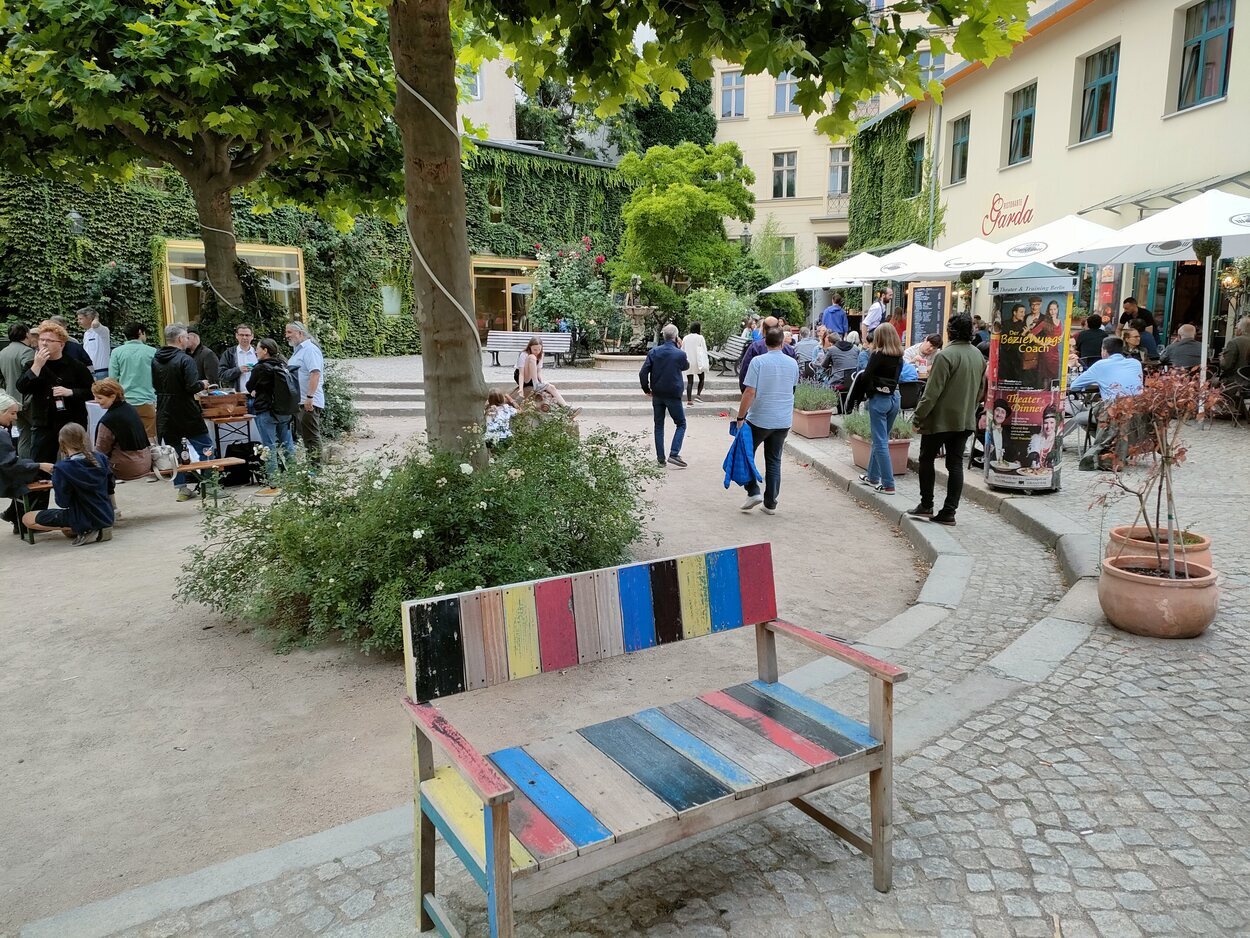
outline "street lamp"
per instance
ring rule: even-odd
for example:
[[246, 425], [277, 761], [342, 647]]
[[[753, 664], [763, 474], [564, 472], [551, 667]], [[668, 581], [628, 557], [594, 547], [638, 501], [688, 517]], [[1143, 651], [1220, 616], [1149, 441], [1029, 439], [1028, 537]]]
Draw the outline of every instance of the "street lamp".
[[744, 252], [749, 251], [751, 242], [751, 233], [748, 225], [744, 224], [741, 235], [741, 240]]

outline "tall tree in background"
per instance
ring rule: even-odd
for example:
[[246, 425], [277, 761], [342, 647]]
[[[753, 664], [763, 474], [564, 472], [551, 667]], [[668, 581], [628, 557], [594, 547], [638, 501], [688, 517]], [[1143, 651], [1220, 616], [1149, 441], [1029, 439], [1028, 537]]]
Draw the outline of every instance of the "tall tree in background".
[[234, 306], [242, 305], [231, 196], [242, 187], [275, 200], [298, 200], [344, 222], [365, 208], [396, 207], [401, 191], [397, 139], [389, 120], [395, 87], [387, 49], [386, 12], [356, 0], [321, 0], [299, 4], [258, 0], [148, 0], [13, 0], [0, 8], [0, 164], [20, 172], [60, 175], [86, 182], [128, 179], [139, 162], [165, 163], [185, 178], [195, 200], [204, 245], [208, 280], [221, 299]]
[[644, 151], [659, 145], [675, 147], [684, 142], [707, 146], [715, 142], [716, 118], [711, 109], [712, 93], [712, 81], [694, 77], [691, 62], [685, 61], [680, 64], [679, 69], [687, 84], [670, 109], [662, 102], [658, 93], [653, 92], [647, 102], [626, 108], [637, 130], [639, 150]]

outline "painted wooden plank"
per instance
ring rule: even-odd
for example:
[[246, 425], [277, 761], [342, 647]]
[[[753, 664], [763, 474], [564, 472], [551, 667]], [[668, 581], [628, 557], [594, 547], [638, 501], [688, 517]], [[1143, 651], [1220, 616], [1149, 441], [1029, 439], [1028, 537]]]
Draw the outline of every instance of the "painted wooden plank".
[[787, 750], [814, 767], [827, 765], [838, 758], [835, 753], [735, 699], [721, 691], [701, 695], [699, 699], [739, 722], [781, 748]]
[[740, 590], [744, 623], [751, 624], [772, 620], [777, 617], [775, 589], [770, 543], [738, 547]]
[[463, 651], [459, 615], [459, 599], [451, 598], [410, 606], [410, 625], [413, 651], [417, 700], [424, 701], [463, 692], [465, 688]]
[[[433, 778], [422, 783], [422, 796], [435, 806], [476, 860], [488, 871], [483, 803], [452, 767], [446, 766], [436, 770]], [[520, 842], [511, 837], [510, 854], [513, 869], [523, 871], [537, 867], [536, 861]]]
[[514, 680], [540, 673], [540, 661], [534, 589], [531, 584], [504, 588], [503, 593], [509, 672], [510, 678]]
[[732, 795], [732, 791], [692, 762], [628, 718], [620, 718], [582, 728], [578, 732], [652, 793], [679, 814]]
[[711, 630], [711, 616], [709, 599], [708, 570], [706, 554], [695, 554], [677, 558], [677, 568], [681, 602], [681, 616], [683, 637], [688, 639], [709, 634]]
[[650, 568], [646, 563], [618, 568], [618, 581], [624, 645], [624, 652], [629, 653], [652, 647], [656, 644]]
[[670, 719], [657, 709], [650, 709], [631, 715], [631, 719], [671, 747], [699, 765], [709, 774], [740, 795], [762, 789], [761, 783], [746, 770]]
[[577, 855], [577, 847], [523, 792], [519, 792], [509, 804], [509, 823], [511, 832], [536, 860], [540, 869], [544, 869], [555, 863], [561, 862]]
[[569, 733], [523, 747], [527, 752], [605, 825], [619, 841], [638, 835], [651, 826], [676, 817], [675, 812], [578, 733]]
[[513, 787], [486, 758], [479, 753], [459, 732], [436, 707], [405, 699], [401, 702], [412, 720], [431, 742], [436, 743], [446, 754], [482, 800], [493, 803], [507, 800], [513, 793]]
[[475, 592], [460, 596], [460, 623], [462, 632], [466, 689], [471, 690], [487, 687], [487, 680], [480, 593]]
[[486, 901], [488, 916], [488, 938], [515, 938], [515, 925], [513, 913], [512, 866], [507, 855], [510, 847], [516, 842], [509, 832], [505, 807], [495, 808], [483, 806], [485, 867], [487, 873]]
[[575, 666], [579, 661], [573, 607], [572, 582], [568, 577], [537, 582], [534, 589], [542, 671], [547, 672]]
[[783, 683], [767, 683], [754, 680], [750, 686], [788, 706], [830, 727], [842, 735], [865, 748], [871, 748], [880, 745], [880, 741], [874, 738], [866, 726], [791, 688]]
[[491, 589], [479, 593], [482, 620], [483, 642], [487, 685], [492, 686], [506, 682], [510, 679], [507, 649], [506, 629], [502, 589]]
[[612, 833], [584, 806], [527, 753], [518, 747], [495, 751], [489, 757], [518, 789], [572, 841], [580, 853], [612, 842]]
[[622, 613], [620, 599], [618, 571], [613, 569], [595, 571], [594, 575], [595, 579], [598, 621], [600, 636], [601, 657], [606, 658], [624, 654]]
[[463, 938], [462, 932], [458, 930], [442, 902], [433, 893], [426, 893], [423, 897], [423, 907], [429, 916], [434, 929], [444, 938]]
[[738, 553], [734, 548], [707, 553], [709, 599], [712, 631], [718, 632], [743, 626], [738, 560]]
[[468, 845], [461, 840], [457, 830], [441, 812], [439, 808], [422, 793], [420, 797], [420, 804], [423, 815], [431, 821], [435, 829], [442, 835], [445, 842], [452, 848], [476, 883], [485, 891], [486, 879], [482, 860], [474, 856]]
[[825, 654], [850, 664], [882, 680], [893, 683], [905, 681], [908, 676], [906, 670], [900, 667], [876, 658], [830, 637], [783, 620], [776, 620], [768, 622], [768, 627], [775, 632], [786, 635]]
[[796, 710], [757, 690], [748, 683], [724, 689], [723, 693], [832, 752], [840, 758], [863, 750], [864, 746], [850, 739], [828, 726]]
[[414, 650], [412, 645], [411, 608], [418, 604], [409, 600], [401, 606], [400, 615], [400, 629], [404, 647], [405, 685], [406, 696], [411, 699], [415, 699], [417, 695], [416, 690]]
[[694, 699], [680, 702], [659, 708], [664, 715], [748, 771], [767, 788], [810, 773], [814, 770], [809, 764], [760, 736], [701, 700]]
[[654, 625], [657, 644], [667, 644], [682, 640], [684, 636], [681, 616], [682, 610], [680, 590], [676, 561], [671, 559], [650, 563], [650, 574]]
[[594, 573], [581, 573], [572, 576], [573, 605], [578, 653], [579, 663], [602, 659], [603, 655], [600, 635]]

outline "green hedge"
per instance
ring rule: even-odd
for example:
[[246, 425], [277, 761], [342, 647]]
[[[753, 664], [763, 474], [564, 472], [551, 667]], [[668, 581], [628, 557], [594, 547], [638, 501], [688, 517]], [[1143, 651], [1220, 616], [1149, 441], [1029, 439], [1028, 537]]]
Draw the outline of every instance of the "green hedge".
[[[918, 197], [911, 194], [912, 167], [908, 148], [911, 119], [910, 111], [901, 111], [858, 133], [854, 139], [848, 239], [844, 253], [848, 256], [856, 252], [910, 240], [927, 244], [932, 152], [927, 154], [924, 170], [925, 184]], [[936, 206], [934, 228], [934, 238], [942, 233], [944, 209], [938, 198]]]
[[[0, 321], [38, 321], [53, 313], [69, 314], [92, 299], [99, 272], [111, 262], [139, 271], [143, 276], [113, 283], [126, 314], [113, 319], [140, 320], [154, 329], [160, 317], [153, 287], [166, 239], [197, 239], [198, 226], [190, 193], [179, 176], [171, 171], [148, 171], [126, 186], [106, 185], [89, 192], [75, 185], [0, 174]], [[372, 217], [361, 217], [350, 231], [340, 232], [314, 214], [291, 207], [258, 214], [247, 199], [235, 197], [235, 226], [239, 241], [301, 247], [304, 253], [307, 304], [312, 325], [328, 355], [341, 357], [408, 354], [419, 351], [419, 336], [412, 316], [411, 259], [403, 227]], [[589, 234], [610, 254], [616, 250], [622, 227], [620, 212], [629, 192], [614, 170], [478, 144], [465, 175], [469, 242], [472, 253], [533, 258], [535, 243], [569, 240]], [[404, 293], [401, 316], [389, 317], [383, 314], [381, 285], [399, 285]], [[76, 234], [66, 216], [72, 211], [81, 215], [81, 232]], [[105, 322], [118, 332], [124, 321]], [[491, 200], [498, 204], [492, 221]]]

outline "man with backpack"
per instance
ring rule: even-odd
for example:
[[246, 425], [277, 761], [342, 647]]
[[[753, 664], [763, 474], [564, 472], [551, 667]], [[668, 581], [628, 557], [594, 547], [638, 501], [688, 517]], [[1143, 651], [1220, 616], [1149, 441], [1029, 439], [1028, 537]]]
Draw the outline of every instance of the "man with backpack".
[[281, 444], [288, 457], [295, 456], [295, 446], [293, 425], [300, 401], [298, 384], [279, 353], [278, 345], [273, 339], [265, 338], [256, 345], [257, 364], [251, 372], [248, 387], [253, 400], [256, 427], [263, 447], [267, 450], [266, 469], [269, 486], [258, 491], [259, 496], [273, 496], [279, 494], [280, 489], [275, 486], [278, 470], [277, 444]]

